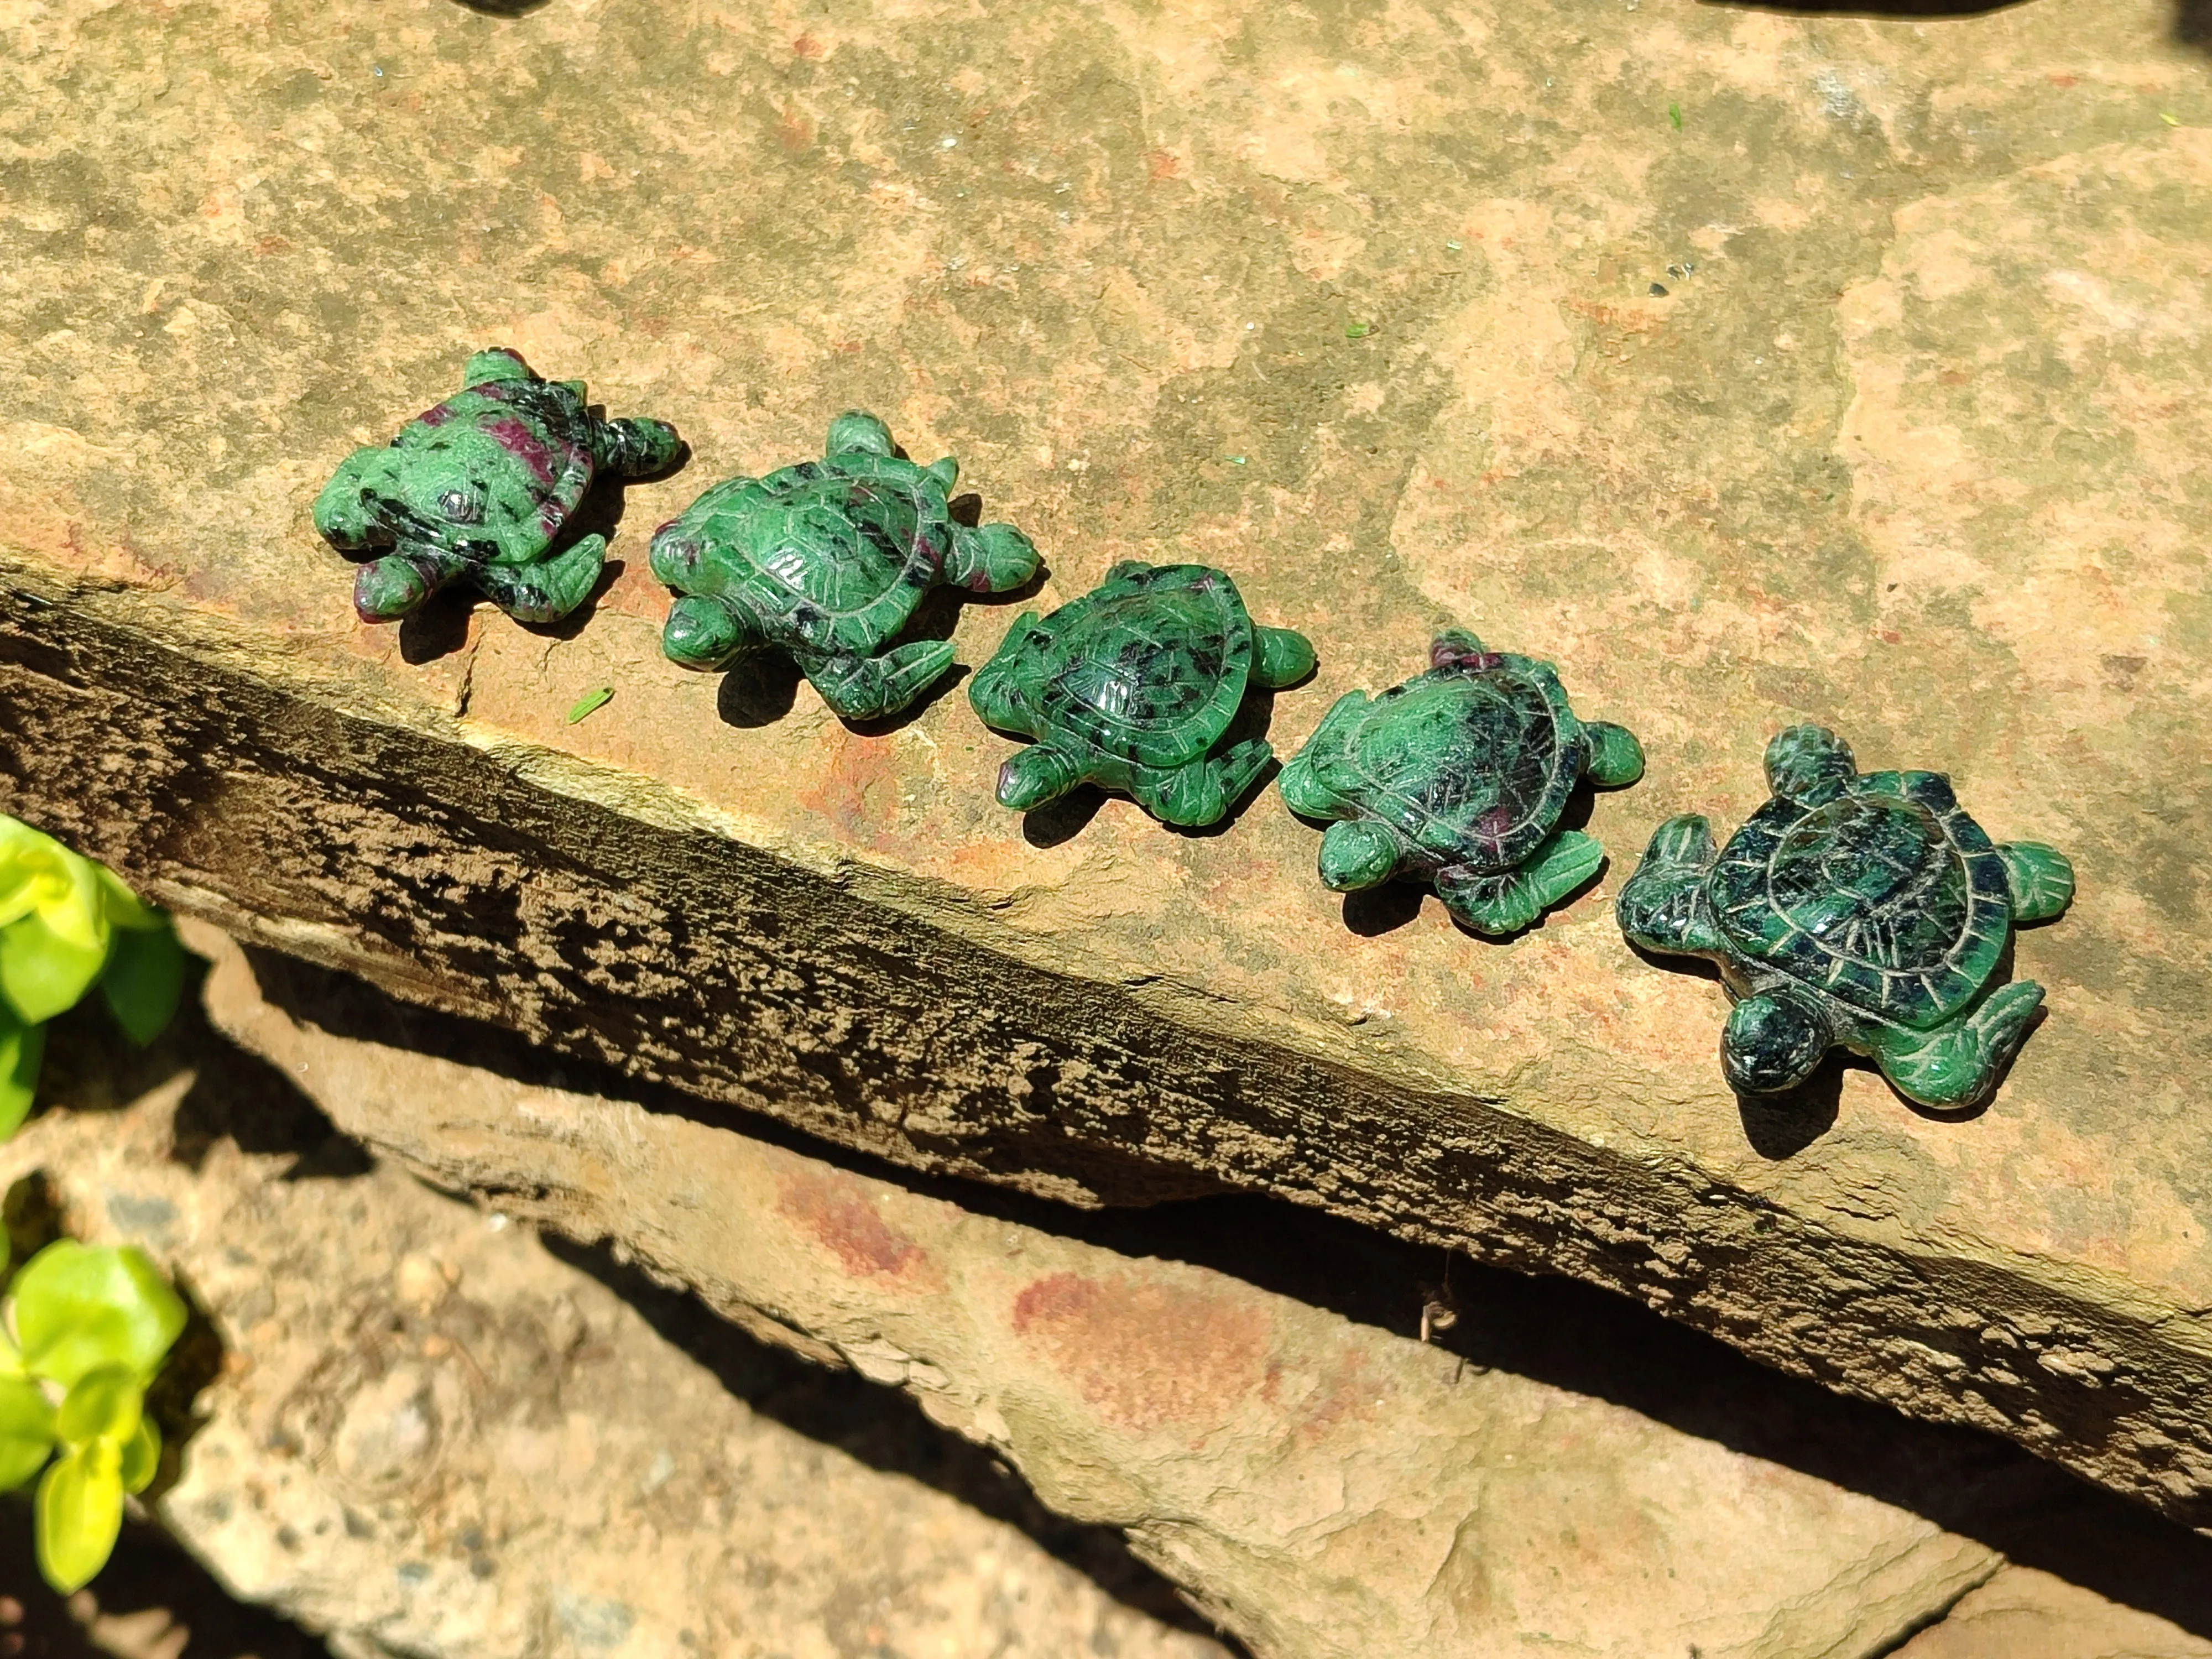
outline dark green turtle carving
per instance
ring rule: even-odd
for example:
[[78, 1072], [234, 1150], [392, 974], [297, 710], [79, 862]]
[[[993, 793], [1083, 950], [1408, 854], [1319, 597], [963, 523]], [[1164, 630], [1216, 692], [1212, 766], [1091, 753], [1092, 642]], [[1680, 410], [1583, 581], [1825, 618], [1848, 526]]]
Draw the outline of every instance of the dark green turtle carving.
[[2072, 898], [2074, 874], [2065, 856], [2039, 842], [1995, 843], [1959, 804], [1945, 775], [1914, 770], [1857, 774], [1850, 747], [1826, 728], [1806, 724], [1780, 732], [1765, 751], [1771, 799], [1718, 852], [1705, 819], [1687, 814], [1661, 825], [1616, 904], [1627, 938], [1650, 951], [1699, 955], [1717, 963], [1734, 1003], [1720, 1045], [1723, 1074], [1741, 1094], [1777, 1093], [1802, 1082], [1832, 1045], [1869, 1055], [1901, 1093], [1929, 1107], [1965, 1108], [1984, 1097], [2022, 1042], [2044, 993], [2033, 981], [1993, 982], [2014, 924], [2056, 917]]
[[355, 606], [365, 622], [395, 621], [445, 586], [465, 580], [520, 622], [559, 621], [588, 598], [602, 573], [606, 538], [590, 533], [555, 551], [561, 533], [601, 470], [634, 477], [657, 472], [673, 462], [681, 446], [674, 428], [655, 419], [603, 420], [586, 407], [585, 383], [544, 381], [510, 349], [477, 352], [466, 365], [464, 390], [408, 423], [388, 447], [357, 449], [337, 470], [312, 508], [318, 532], [341, 550], [392, 550], [362, 567], [356, 581]]
[[1233, 581], [1221, 571], [1194, 563], [1152, 567], [1133, 560], [1115, 565], [1103, 585], [1042, 618], [1024, 612], [971, 684], [970, 703], [988, 725], [1038, 740], [1001, 767], [996, 793], [1000, 804], [1019, 811], [1042, 805], [1087, 781], [1126, 793], [1164, 822], [1191, 828], [1218, 823], [1257, 776], [1273, 754], [1269, 744], [1257, 737], [1221, 745], [1249, 687], [1281, 688], [1304, 678], [1316, 665], [1312, 645], [1296, 631], [1253, 624]]
[[652, 538], [652, 573], [679, 594], [663, 631], [664, 652], [672, 661], [702, 671], [725, 667], [741, 655], [773, 647], [787, 653], [832, 709], [849, 720], [877, 719], [906, 708], [953, 665], [953, 646], [927, 639], [886, 649], [930, 589], [945, 583], [980, 593], [1018, 588], [1036, 573], [1039, 556], [1030, 539], [1009, 524], [962, 526], [949, 516], [949, 493], [958, 474], [951, 457], [925, 467], [896, 456], [887, 427], [872, 415], [854, 410], [832, 421], [823, 459], [781, 468], [761, 478], [733, 477], [708, 490]]
[[1453, 917], [1473, 930], [1497, 936], [1521, 930], [1594, 876], [1604, 859], [1600, 843], [1558, 823], [1580, 777], [1608, 787], [1632, 784], [1643, 771], [1643, 752], [1635, 737], [1621, 726], [1577, 720], [1552, 665], [1521, 655], [1488, 652], [1472, 633], [1454, 629], [1434, 641], [1430, 671], [1374, 698], [1356, 690], [1341, 697], [1278, 781], [1285, 802], [1304, 817], [1335, 820], [1323, 836], [1318, 860], [1322, 883], [1337, 892], [1374, 887], [1403, 873], [1430, 881]]

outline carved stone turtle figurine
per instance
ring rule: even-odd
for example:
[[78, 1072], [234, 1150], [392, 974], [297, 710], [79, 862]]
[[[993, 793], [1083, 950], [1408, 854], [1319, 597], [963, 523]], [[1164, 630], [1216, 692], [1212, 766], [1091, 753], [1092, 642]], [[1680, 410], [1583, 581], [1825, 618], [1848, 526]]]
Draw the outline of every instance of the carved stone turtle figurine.
[[1195, 563], [1152, 566], [1130, 560], [1115, 565], [1101, 586], [1043, 617], [1024, 612], [970, 684], [970, 703], [988, 726], [1038, 739], [1001, 766], [995, 798], [1015, 811], [1037, 807], [1087, 781], [1127, 793], [1164, 823], [1202, 828], [1221, 819], [1268, 762], [1272, 746], [1256, 737], [1218, 748], [1250, 687], [1288, 687], [1312, 672], [1316, 659], [1310, 643], [1295, 630], [1254, 625], [1233, 581], [1224, 572]]
[[388, 546], [392, 550], [362, 566], [356, 578], [354, 605], [365, 622], [395, 621], [455, 580], [466, 580], [518, 621], [543, 623], [563, 618], [590, 595], [602, 573], [606, 538], [586, 534], [555, 552], [561, 533], [600, 470], [633, 477], [659, 471], [675, 459], [681, 444], [674, 428], [654, 419], [603, 420], [586, 407], [584, 383], [544, 381], [512, 349], [493, 349], [474, 354], [466, 365], [464, 390], [406, 424], [388, 447], [359, 448], [343, 463], [313, 506], [314, 526], [335, 547], [348, 552]]
[[664, 653], [674, 663], [700, 670], [719, 670], [746, 653], [773, 647], [787, 652], [832, 709], [848, 720], [877, 719], [904, 708], [953, 665], [951, 643], [926, 639], [885, 649], [932, 587], [945, 583], [980, 593], [1016, 589], [1035, 574], [1040, 559], [1030, 539], [1010, 524], [958, 525], [950, 516], [949, 494], [958, 475], [950, 457], [924, 467], [896, 456], [888, 428], [874, 415], [850, 410], [831, 422], [823, 459], [783, 467], [761, 478], [735, 477], [713, 487], [652, 538], [652, 573], [678, 593], [663, 632]]
[[1835, 1044], [1869, 1056], [1901, 1093], [1931, 1108], [1969, 1107], [1985, 1096], [2021, 1044], [2044, 992], [2033, 981], [1993, 982], [2014, 924], [2056, 917], [2071, 900], [2075, 883], [2069, 861], [2052, 848], [2030, 842], [1996, 844], [1957, 802], [1947, 776], [1921, 770], [1857, 774], [1850, 748], [1826, 727], [1804, 724], [1779, 732], [1765, 754], [1771, 799], [1718, 852], [1705, 817], [1685, 814], [1661, 825], [1616, 904], [1626, 937], [1649, 951], [1701, 955], [1717, 963], [1734, 1003], [1720, 1045], [1723, 1074], [1741, 1094], [1782, 1092], [1804, 1080]]
[[1559, 820], [1579, 778], [1610, 787], [1634, 783], [1644, 761], [1638, 739], [1622, 726], [1577, 720], [1552, 664], [1515, 654], [1488, 652], [1471, 632], [1449, 630], [1432, 643], [1430, 671], [1374, 698], [1357, 690], [1340, 697], [1278, 781], [1291, 809], [1309, 817], [1335, 820], [1322, 837], [1318, 862], [1323, 884], [1338, 892], [1375, 887], [1404, 872], [1429, 880], [1451, 915], [1465, 927], [1492, 936], [1516, 933], [1594, 877], [1604, 858], [1601, 844], [1580, 830], [1559, 829]]

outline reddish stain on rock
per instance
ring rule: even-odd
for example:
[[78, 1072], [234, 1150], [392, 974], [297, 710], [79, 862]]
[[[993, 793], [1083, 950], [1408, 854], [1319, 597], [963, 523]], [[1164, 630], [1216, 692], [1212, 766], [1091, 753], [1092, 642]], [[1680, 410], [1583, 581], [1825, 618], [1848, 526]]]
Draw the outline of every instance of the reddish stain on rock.
[[830, 752], [824, 756], [814, 786], [794, 792], [797, 801], [835, 825], [846, 837], [872, 845], [882, 845], [900, 815], [904, 769], [894, 746], [880, 738], [860, 736], [839, 727], [829, 734]]
[[598, 601], [598, 610], [639, 617], [658, 626], [665, 621], [670, 603], [668, 591], [653, 578], [645, 560], [641, 558], [611, 558], [606, 562], [611, 576]]
[[1309, 1444], [1322, 1440], [1342, 1426], [1371, 1420], [1381, 1405], [1376, 1395], [1384, 1383], [1370, 1375], [1368, 1358], [1361, 1350], [1347, 1346], [1338, 1355], [1304, 1404], [1296, 1430], [1300, 1443]]
[[848, 1176], [808, 1173], [787, 1176], [779, 1187], [778, 1209], [836, 1254], [847, 1272], [856, 1279], [902, 1274], [926, 1260], [921, 1246], [885, 1223], [860, 1183]]
[[1272, 1320], [1257, 1299], [1189, 1287], [1168, 1277], [1125, 1273], [1096, 1279], [1067, 1271], [1029, 1283], [1016, 1297], [1012, 1311], [1014, 1330], [1050, 1362], [1108, 1423], [1142, 1433], [1179, 1424], [1202, 1432], [1233, 1419], [1245, 1401], [1265, 1390], [1269, 1376]]

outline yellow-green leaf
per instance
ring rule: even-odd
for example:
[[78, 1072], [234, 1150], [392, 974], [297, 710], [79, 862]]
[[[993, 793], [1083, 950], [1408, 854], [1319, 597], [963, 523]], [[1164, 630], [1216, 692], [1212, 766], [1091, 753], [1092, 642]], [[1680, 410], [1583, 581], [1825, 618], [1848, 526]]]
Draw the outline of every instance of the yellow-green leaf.
[[51, 853], [56, 843], [16, 819], [0, 814], [0, 926], [5, 926], [35, 910], [52, 866]]
[[167, 917], [144, 902], [120, 878], [105, 866], [95, 865], [106, 915], [112, 926], [119, 929], [155, 929], [169, 927]]
[[0, 1141], [6, 1141], [21, 1127], [33, 1106], [42, 1061], [45, 1036], [43, 1025], [25, 1025], [0, 998]]
[[32, 890], [35, 912], [55, 936], [84, 949], [104, 949], [108, 927], [106, 896], [101, 867], [48, 837], [39, 838], [46, 844], [25, 860], [35, 872]]
[[103, 1441], [66, 1455], [48, 1468], [40, 1484], [35, 1501], [37, 1550], [41, 1573], [58, 1592], [68, 1595], [84, 1587], [106, 1564], [119, 1533], [124, 1495], [121, 1449]]
[[88, 1373], [70, 1388], [53, 1419], [55, 1437], [68, 1449], [73, 1450], [98, 1441], [122, 1446], [136, 1437], [143, 1414], [143, 1388], [137, 1374], [121, 1366], [106, 1366]]
[[570, 707], [567, 714], [567, 724], [576, 724], [612, 699], [615, 689], [611, 686], [603, 686], [586, 692]]
[[47, 910], [42, 908], [0, 928], [0, 995], [22, 1021], [38, 1025], [73, 1006], [98, 977], [106, 960], [108, 934], [104, 916], [92, 930], [97, 939], [90, 944], [58, 932], [49, 925]]
[[70, 1386], [94, 1370], [121, 1365], [142, 1378], [150, 1378], [187, 1322], [185, 1305], [149, 1261], [136, 1248], [88, 1247], [65, 1238], [45, 1248], [23, 1267], [12, 1285], [15, 1328], [25, 1364], [34, 1375]]
[[0, 1377], [0, 1491], [12, 1490], [27, 1483], [46, 1463], [53, 1449], [53, 1409], [39, 1387], [25, 1377]]
[[185, 970], [185, 957], [173, 928], [164, 921], [155, 927], [120, 929], [113, 934], [108, 962], [101, 978], [102, 993], [111, 1012], [131, 1042], [142, 1047], [161, 1034], [173, 1018], [180, 1000]]
[[119, 1474], [125, 1492], [134, 1496], [144, 1491], [158, 1472], [162, 1443], [157, 1428], [151, 1419], [142, 1416], [138, 1428], [131, 1441], [123, 1447]]

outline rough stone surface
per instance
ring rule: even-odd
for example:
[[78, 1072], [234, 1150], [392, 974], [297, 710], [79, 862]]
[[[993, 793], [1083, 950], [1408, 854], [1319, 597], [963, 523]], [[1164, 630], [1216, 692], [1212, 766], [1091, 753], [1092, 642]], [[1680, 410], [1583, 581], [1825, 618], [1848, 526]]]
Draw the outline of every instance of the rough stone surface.
[[[594, 1060], [903, 1161], [1109, 1203], [1235, 1183], [1616, 1286], [1833, 1387], [1997, 1429], [2197, 1525], [2212, 1524], [2212, 1194], [2198, 1081], [2212, 1066], [2203, 882], [2212, 631], [2204, 558], [2212, 76], [2161, 0], [2042, 0], [1975, 18], [1887, 21], [1671, 3], [961, 6], [559, 1], [504, 18], [433, 0], [3, 0], [0, 47], [0, 803], [116, 863], [166, 901]], [[1295, 745], [1340, 690], [1398, 679], [1441, 624], [1556, 659], [1571, 690], [1644, 736], [1650, 775], [1590, 814], [1616, 862], [1600, 887], [1505, 945], [1463, 937], [1431, 905], [1340, 905], [1313, 881], [1314, 834], [1263, 799], [1220, 836], [1176, 836], [1118, 801], [1018, 824], [988, 799], [1005, 750], [949, 695], [890, 729], [848, 731], [787, 679], [689, 678], [659, 660], [641, 532], [715, 477], [812, 453], [830, 415], [868, 404], [1038, 538], [1054, 604], [1124, 556], [1200, 556], [1233, 570], [1257, 615], [1316, 639], [1318, 680], [1276, 699], [1273, 739]], [[1843, 728], [1867, 764], [1942, 768], [1989, 827], [2065, 848], [2082, 877], [2073, 913], [2019, 939], [2016, 969], [2050, 987], [2051, 1013], [1985, 1115], [1932, 1121], [1851, 1067], [1796, 1109], [1737, 1111], [1713, 1066], [1718, 988], [1628, 953], [1606, 902], [1650, 823], [1689, 808], [1731, 823], [1758, 800], [1764, 737], [1805, 715]], [[336, 459], [444, 392], [467, 350], [496, 340], [684, 428], [692, 466], [629, 493], [617, 577], [581, 626], [535, 634], [483, 611], [363, 629], [305, 508]], [[1007, 612], [976, 605], [938, 617], [970, 664], [995, 645]], [[600, 685], [614, 700], [573, 728], [564, 711]]]
[[2212, 1644], [2161, 1620], [2115, 1605], [2089, 1591], [2031, 1569], [2008, 1566], [1963, 1598], [1944, 1620], [1898, 1650], [1898, 1659], [2209, 1659]]
[[911, 1391], [933, 1417], [1001, 1450], [1054, 1510], [1127, 1529], [1135, 1547], [1267, 1659], [1358, 1652], [1750, 1656], [1878, 1655], [1996, 1569], [1996, 1553], [1912, 1512], [1669, 1427], [1616, 1404], [1463, 1360], [1191, 1264], [1139, 1259], [986, 1215], [712, 1127], [321, 1029], [264, 1000], [239, 949], [196, 929], [196, 943], [216, 956], [208, 1005], [217, 1024], [294, 1078], [343, 1127], [455, 1184], [590, 1240], [609, 1236], [739, 1322]]
[[592, 1275], [552, 1256], [527, 1230], [428, 1191], [394, 1165], [241, 1147], [229, 1137], [179, 1151], [204, 1139], [206, 1075], [186, 1070], [117, 1109], [50, 1113], [0, 1153], [0, 1188], [39, 1170], [74, 1232], [143, 1243], [186, 1286], [223, 1343], [220, 1375], [198, 1398], [201, 1422], [156, 1508], [161, 1521], [238, 1595], [325, 1634], [341, 1659], [542, 1659], [623, 1654], [746, 1659], [970, 1659], [978, 1655], [1225, 1659], [1222, 1647], [1129, 1608], [1018, 1531], [905, 1475], [873, 1468], [752, 1410]]

